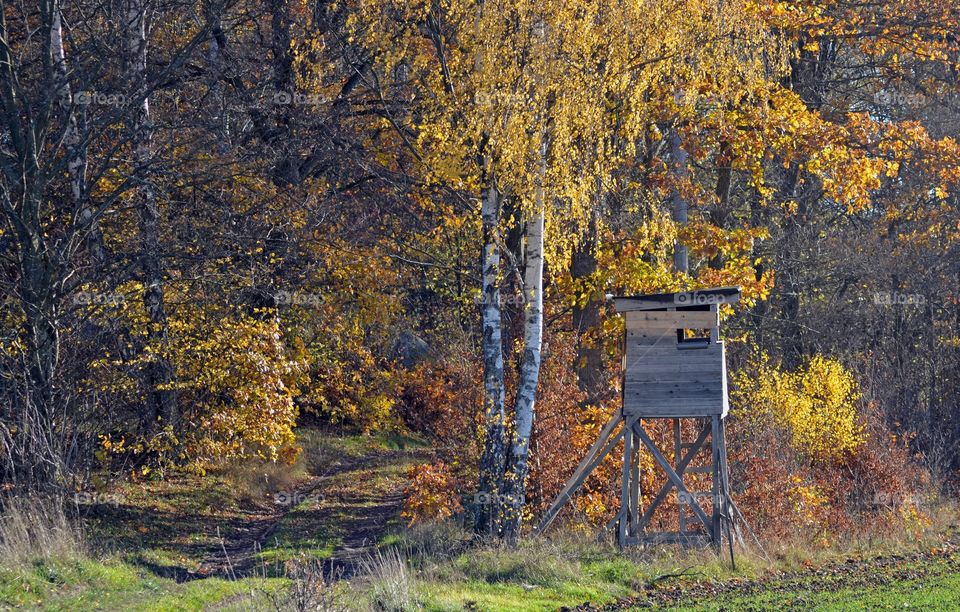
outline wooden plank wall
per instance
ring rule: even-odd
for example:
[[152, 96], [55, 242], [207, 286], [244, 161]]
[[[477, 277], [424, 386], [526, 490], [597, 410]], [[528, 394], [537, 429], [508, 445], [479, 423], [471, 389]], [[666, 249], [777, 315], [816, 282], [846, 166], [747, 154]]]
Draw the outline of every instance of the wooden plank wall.
[[725, 415], [727, 410], [725, 359], [724, 344], [708, 338], [715, 338], [714, 333], [701, 342], [678, 343], [678, 330], [689, 329], [712, 331], [719, 327], [717, 311], [641, 311], [625, 313], [626, 325], [624, 380], [624, 415], [647, 417], [684, 417]]

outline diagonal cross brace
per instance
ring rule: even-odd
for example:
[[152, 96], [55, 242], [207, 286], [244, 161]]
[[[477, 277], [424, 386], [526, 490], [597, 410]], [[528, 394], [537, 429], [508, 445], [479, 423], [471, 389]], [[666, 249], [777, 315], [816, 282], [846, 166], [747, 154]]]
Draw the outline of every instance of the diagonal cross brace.
[[[703, 428], [697, 439], [682, 458], [677, 467], [678, 474], [682, 474], [689, 464], [701, 450], [711, 430], [709, 420]], [[656, 509], [664, 500], [674, 486], [673, 482], [669, 480], [663, 484], [659, 492], [650, 503], [639, 522], [639, 528], [642, 529], [649, 523]]]
[[711, 522], [699, 505], [697, 501], [688, 491], [680, 478], [660, 451], [649, 437], [639, 421], [633, 423], [633, 430], [640, 436], [644, 443], [652, 453], [657, 461], [664, 470], [668, 478], [678, 490], [679, 493], [686, 495], [691, 508], [703, 524], [708, 534], [711, 533]]
[[[626, 433], [630, 431], [631, 426], [637, 422], [638, 417], [623, 418], [618, 411], [617, 415], [605, 426], [601, 436], [581, 462], [534, 531], [535, 535], [541, 533], [548, 528], [557, 515], [564, 504], [569, 501], [589, 475], [604, 459]], [[598, 451], [615, 427], [622, 420], [624, 424], [618, 433], [610, 439], [602, 449]]]

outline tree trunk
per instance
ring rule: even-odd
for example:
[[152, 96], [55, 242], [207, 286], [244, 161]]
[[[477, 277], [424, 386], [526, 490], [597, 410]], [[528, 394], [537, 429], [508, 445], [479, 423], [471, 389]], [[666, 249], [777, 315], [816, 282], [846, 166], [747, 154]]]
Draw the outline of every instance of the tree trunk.
[[60, 0], [54, 0], [51, 4], [51, 18], [50, 41], [54, 64], [55, 92], [66, 123], [63, 140], [66, 151], [67, 168], [69, 173], [73, 203], [79, 222], [80, 230], [92, 262], [98, 266], [104, 262], [105, 256], [102, 237], [97, 220], [87, 201], [86, 184], [87, 158], [86, 148], [82, 141], [81, 119], [74, 110], [73, 99], [68, 77], [68, 72], [63, 43], [62, 10]]
[[[152, 161], [152, 126], [150, 122], [149, 96], [144, 95], [142, 103], [133, 111], [130, 124], [132, 145], [137, 166], [136, 206], [141, 253], [140, 260], [144, 285], [144, 306], [149, 319], [148, 344], [154, 352], [144, 370], [146, 394], [148, 429], [176, 424], [178, 413], [175, 391], [171, 388], [174, 378], [173, 368], [166, 357], [159, 352], [167, 343], [168, 328], [164, 302], [162, 253], [159, 236], [159, 207], [150, 169]], [[147, 49], [146, 26], [146, 0], [130, 0], [127, 13], [127, 50], [133, 90], [145, 93]]]
[[482, 217], [484, 248], [483, 254], [482, 299], [482, 316], [483, 334], [482, 345], [484, 365], [484, 405], [485, 439], [480, 468], [478, 507], [475, 527], [477, 534], [491, 534], [496, 529], [495, 520], [496, 505], [505, 468], [505, 408], [504, 363], [502, 349], [502, 323], [499, 284], [500, 278], [500, 254], [497, 238], [499, 223], [500, 195], [493, 180], [482, 199]]
[[525, 229], [524, 295], [525, 300], [524, 337], [524, 349], [517, 392], [513, 433], [508, 472], [505, 477], [501, 502], [501, 528], [505, 539], [511, 542], [517, 539], [521, 520], [521, 512], [525, 502], [526, 478], [528, 473], [529, 445], [535, 413], [535, 403], [541, 363], [541, 353], [543, 326], [543, 279], [544, 216], [542, 189], [538, 194], [537, 209], [527, 221]]
[[[589, 405], [601, 400], [605, 390], [605, 378], [603, 369], [602, 346], [598, 334], [601, 316], [602, 297], [597, 294], [596, 288], [591, 286], [589, 296], [584, 304], [577, 302], [574, 306], [572, 314], [573, 327], [576, 334], [576, 362], [575, 366], [579, 389], [586, 394], [586, 403]], [[571, 276], [575, 282], [587, 282], [596, 273], [598, 264], [595, 251], [596, 243], [596, 222], [592, 217], [586, 233], [572, 256], [570, 270]]]
[[[26, 387], [18, 396], [17, 418], [21, 426], [18, 465], [10, 467], [19, 472], [19, 485], [41, 489], [51, 485], [62, 484], [67, 471], [60, 433], [66, 423], [59, 423], [56, 416], [61, 400], [57, 392], [57, 376], [59, 367], [60, 345], [58, 315], [56, 306], [59, 300], [56, 287], [54, 266], [47, 255], [49, 249], [40, 235], [30, 231], [29, 235], [21, 234], [20, 282], [21, 298], [25, 316], [23, 327], [25, 338], [24, 356], [28, 361]], [[35, 205], [39, 210], [39, 201]]]
[[[41, 489], [61, 483], [66, 468], [59, 435], [66, 423], [55, 417], [58, 410], [66, 411], [57, 393], [60, 346], [58, 311], [63, 273], [43, 225], [43, 196], [48, 174], [41, 171], [37, 135], [48, 128], [46, 113], [27, 113], [27, 102], [14, 88], [18, 81], [13, 69], [15, 62], [6, 44], [0, 44], [0, 95], [4, 99], [0, 109], [5, 131], [3, 173], [11, 179], [0, 192], [0, 205], [14, 241], [18, 281], [18, 299], [23, 312], [21, 327], [24, 343], [22, 358], [23, 375], [16, 374], [9, 381], [12, 398], [10, 420], [0, 420], [0, 442], [6, 461], [0, 462], [3, 479], [22, 487]], [[50, 4], [41, 4], [39, 31], [51, 45], [55, 39], [53, 17]], [[41, 65], [43, 83], [56, 82], [55, 51], [50, 48], [49, 61]], [[0, 40], [10, 41], [4, 11], [0, 15]]]
[[[670, 138], [671, 156], [675, 180], [682, 181], [687, 177], [687, 154], [682, 147], [680, 135], [675, 130]], [[675, 187], [671, 196], [672, 210], [672, 217], [679, 227], [686, 223], [688, 219], [688, 204], [679, 189]], [[676, 241], [674, 245], [674, 272], [688, 273], [688, 252], [685, 246]]]

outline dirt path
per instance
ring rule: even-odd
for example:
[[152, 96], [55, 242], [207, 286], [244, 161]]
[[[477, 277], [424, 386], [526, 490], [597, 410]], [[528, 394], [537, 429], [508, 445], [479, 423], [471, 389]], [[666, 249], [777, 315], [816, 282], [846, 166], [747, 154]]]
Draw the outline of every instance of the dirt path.
[[299, 486], [291, 495], [297, 502], [270, 516], [254, 518], [242, 527], [220, 535], [220, 547], [202, 561], [199, 574], [206, 576], [241, 577], [264, 571], [263, 554], [279, 551], [273, 558], [293, 557], [301, 549], [322, 551], [324, 574], [335, 579], [349, 578], [357, 571], [360, 560], [373, 549], [399, 517], [402, 504], [403, 472], [410, 462], [427, 460], [431, 452], [422, 449], [410, 451], [376, 451], [357, 458], [347, 456], [336, 459]]

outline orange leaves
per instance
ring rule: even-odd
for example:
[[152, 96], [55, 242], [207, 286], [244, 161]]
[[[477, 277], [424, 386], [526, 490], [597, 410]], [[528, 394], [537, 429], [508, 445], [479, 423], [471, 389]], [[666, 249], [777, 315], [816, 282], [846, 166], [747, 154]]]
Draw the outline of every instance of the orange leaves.
[[401, 516], [409, 521], [408, 526], [419, 522], [443, 520], [463, 511], [457, 490], [457, 482], [448, 466], [442, 460], [431, 464], [424, 464], [410, 467], [407, 473], [408, 483], [404, 490], [405, 499]]

